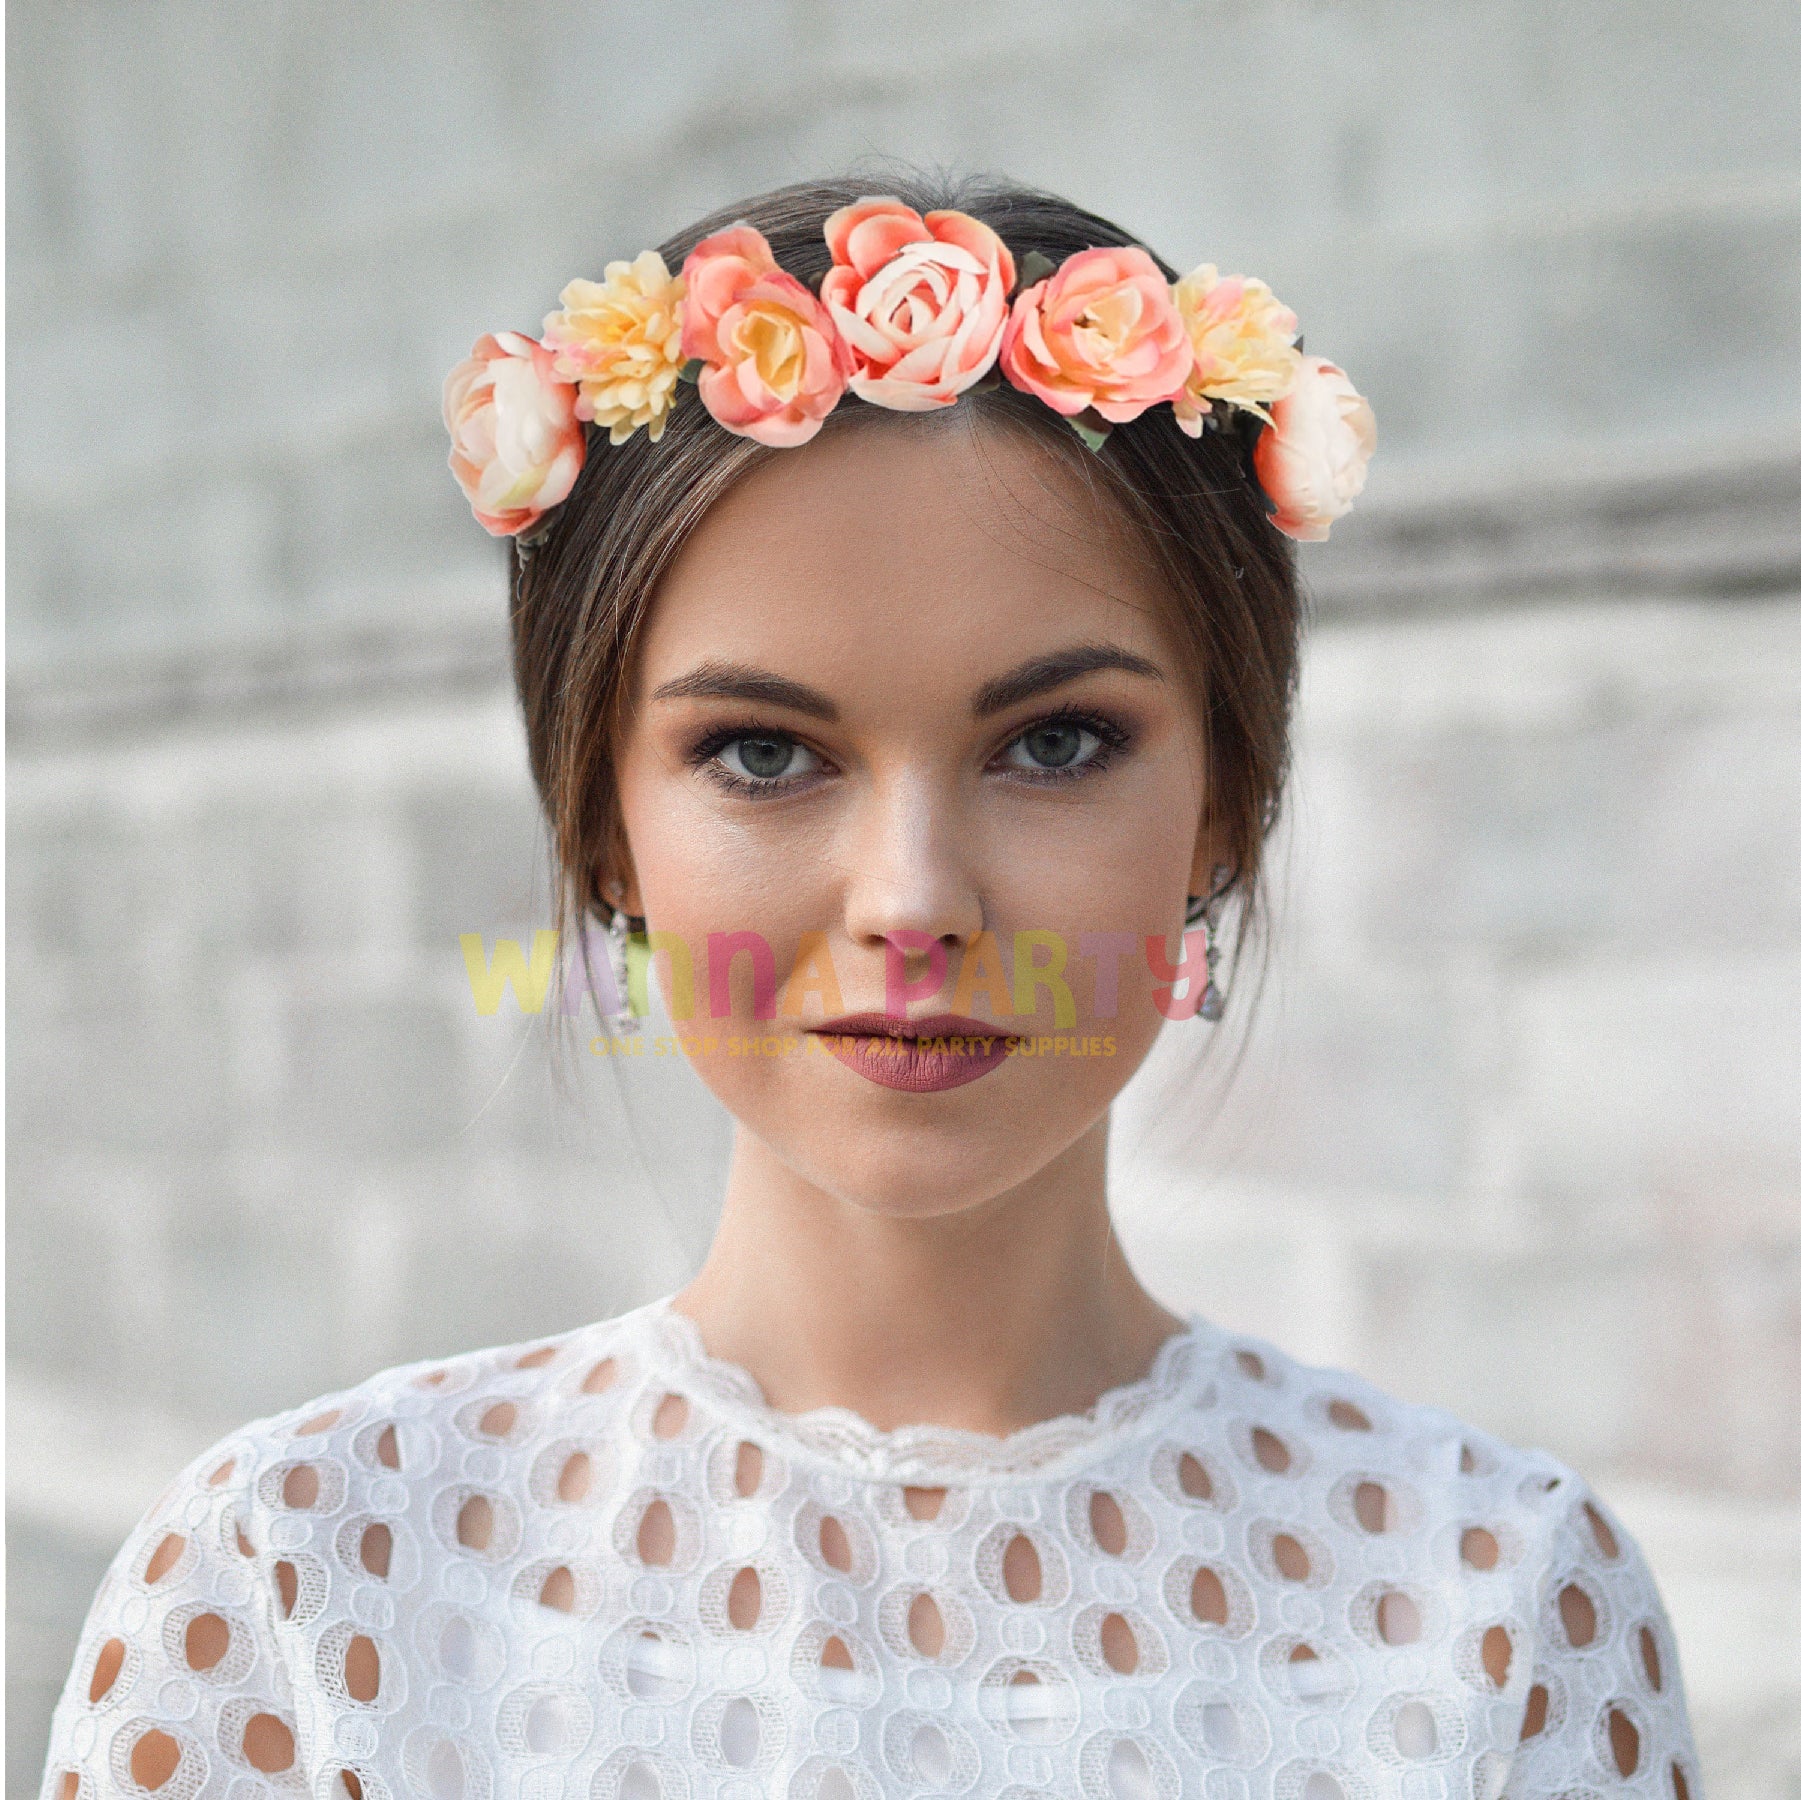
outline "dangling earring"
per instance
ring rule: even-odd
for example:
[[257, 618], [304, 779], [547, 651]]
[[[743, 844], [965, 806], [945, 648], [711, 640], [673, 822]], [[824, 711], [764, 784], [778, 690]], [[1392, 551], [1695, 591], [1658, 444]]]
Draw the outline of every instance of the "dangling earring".
[[1221, 955], [1218, 939], [1218, 923], [1223, 891], [1232, 873], [1228, 865], [1216, 864], [1212, 871], [1212, 891], [1205, 897], [1191, 897], [1187, 917], [1187, 923], [1204, 922], [1205, 984], [1202, 997], [1196, 1009], [1196, 1016], [1209, 1022], [1217, 1022], [1223, 1014], [1225, 994], [1215, 978]]
[[617, 1008], [609, 1014], [608, 1023], [621, 1034], [634, 1034], [640, 1030], [640, 1022], [631, 1009], [629, 986], [629, 948], [630, 924], [620, 896], [614, 903], [606, 932], [609, 962]]

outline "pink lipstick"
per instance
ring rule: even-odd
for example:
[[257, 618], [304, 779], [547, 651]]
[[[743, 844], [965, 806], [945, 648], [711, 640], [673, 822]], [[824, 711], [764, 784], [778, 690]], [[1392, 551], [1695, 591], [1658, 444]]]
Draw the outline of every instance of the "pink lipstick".
[[873, 1083], [896, 1090], [919, 1093], [941, 1092], [977, 1080], [1005, 1060], [1012, 1037], [991, 1023], [959, 1015], [942, 1014], [910, 1019], [882, 1013], [861, 1013], [828, 1020], [810, 1030], [841, 1060]]

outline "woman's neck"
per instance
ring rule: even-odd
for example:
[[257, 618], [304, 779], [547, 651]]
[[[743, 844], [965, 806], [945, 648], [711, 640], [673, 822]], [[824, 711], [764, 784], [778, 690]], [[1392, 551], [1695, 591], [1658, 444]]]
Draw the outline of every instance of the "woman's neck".
[[718, 1231], [702, 1271], [671, 1302], [696, 1324], [709, 1353], [748, 1369], [774, 1408], [792, 1413], [830, 1405], [848, 1408], [881, 1429], [932, 1423], [1001, 1436], [1044, 1419], [1088, 1410], [1103, 1392], [1146, 1375], [1162, 1342], [1184, 1323], [1142, 1289], [1113, 1237], [1105, 1193], [1106, 1123], [1104, 1119], [1028, 1183], [979, 1204], [929, 1217], [896, 1217], [829, 1195], [794, 1172], [760, 1141], [740, 1128]]

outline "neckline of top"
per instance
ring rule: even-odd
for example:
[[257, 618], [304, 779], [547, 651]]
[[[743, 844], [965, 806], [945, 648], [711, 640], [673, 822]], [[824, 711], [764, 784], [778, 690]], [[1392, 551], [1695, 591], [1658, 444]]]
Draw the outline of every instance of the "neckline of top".
[[923, 1486], [1002, 1485], [1024, 1479], [1067, 1473], [1106, 1454], [1174, 1406], [1191, 1403], [1194, 1376], [1203, 1357], [1218, 1344], [1218, 1330], [1196, 1314], [1160, 1343], [1147, 1374], [1104, 1391], [1088, 1411], [1048, 1417], [1001, 1436], [946, 1425], [914, 1424], [884, 1429], [847, 1407], [826, 1406], [802, 1412], [784, 1412], [771, 1405], [756, 1378], [742, 1365], [711, 1355], [695, 1322], [672, 1305], [668, 1294], [639, 1309], [653, 1343], [658, 1374], [727, 1415], [768, 1448], [795, 1455], [838, 1474]]

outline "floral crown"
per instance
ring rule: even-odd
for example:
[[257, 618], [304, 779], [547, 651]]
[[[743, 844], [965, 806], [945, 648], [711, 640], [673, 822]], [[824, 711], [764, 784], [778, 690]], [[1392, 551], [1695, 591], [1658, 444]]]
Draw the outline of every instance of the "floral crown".
[[1034, 252], [1020, 266], [992, 228], [960, 210], [920, 213], [894, 198], [865, 198], [832, 214], [823, 231], [833, 262], [816, 293], [777, 266], [764, 235], [742, 222], [697, 244], [674, 277], [654, 249], [606, 266], [604, 281], [572, 280], [537, 340], [513, 331], [484, 336], [445, 381], [444, 416], [453, 441], [449, 465], [487, 531], [531, 543], [572, 488], [588, 453], [588, 422], [620, 444], [642, 427], [657, 442], [686, 384], [726, 430], [778, 448], [805, 444], [846, 392], [890, 410], [931, 411], [1003, 378], [1063, 415], [1093, 450], [1112, 429], [1165, 402], [1188, 435], [1254, 418], [1253, 466], [1275, 526], [1294, 539], [1321, 540], [1361, 490], [1376, 434], [1372, 410], [1336, 365], [1303, 353], [1296, 318], [1261, 281], [1202, 265], [1172, 285], [1142, 247], [1083, 249], [1056, 265]]

